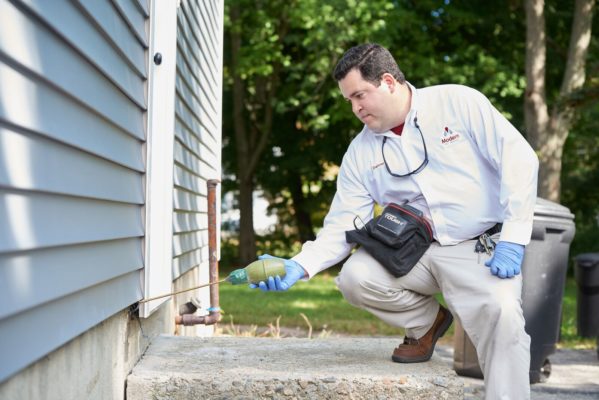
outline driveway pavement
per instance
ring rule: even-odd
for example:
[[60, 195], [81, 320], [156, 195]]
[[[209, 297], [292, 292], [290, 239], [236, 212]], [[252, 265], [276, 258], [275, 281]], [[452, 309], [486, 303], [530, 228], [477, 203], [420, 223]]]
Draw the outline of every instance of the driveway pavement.
[[[546, 382], [531, 385], [531, 396], [533, 400], [599, 400], [599, 362], [596, 350], [582, 350], [558, 349], [549, 359], [552, 365], [552, 370], [551, 374]], [[465, 377], [460, 377], [464, 383], [465, 399], [476, 400], [484, 398], [484, 389], [483, 380]], [[436, 352], [447, 363], [453, 364], [453, 347], [446, 345], [437, 345]]]

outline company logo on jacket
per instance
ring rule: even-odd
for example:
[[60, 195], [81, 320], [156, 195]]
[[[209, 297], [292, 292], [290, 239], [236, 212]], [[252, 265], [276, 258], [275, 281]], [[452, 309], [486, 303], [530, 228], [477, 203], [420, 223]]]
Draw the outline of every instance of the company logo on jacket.
[[444, 145], [448, 145], [458, 141], [460, 141], [461, 137], [460, 133], [455, 132], [450, 129], [451, 128], [445, 127], [441, 138], [441, 144]]

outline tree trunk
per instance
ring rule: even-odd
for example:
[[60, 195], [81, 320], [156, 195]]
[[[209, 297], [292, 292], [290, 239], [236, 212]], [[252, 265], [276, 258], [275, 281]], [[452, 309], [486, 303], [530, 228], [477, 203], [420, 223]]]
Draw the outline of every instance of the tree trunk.
[[538, 195], [542, 197], [556, 202], [560, 202], [562, 157], [563, 148], [573, 121], [575, 111], [574, 104], [567, 99], [583, 87], [585, 80], [585, 66], [592, 29], [592, 17], [596, 0], [576, 0], [567, 61], [559, 96], [549, 115], [545, 93], [546, 37], [543, 0], [526, 0], [527, 32], [526, 65], [527, 89], [525, 99], [525, 120], [528, 137], [539, 158], [540, 165]]
[[306, 210], [305, 199], [302, 188], [302, 181], [300, 175], [295, 174], [290, 177], [290, 189], [292, 197], [294, 209], [294, 214], [298, 228], [299, 236], [302, 243], [309, 240], [314, 240], [315, 236], [310, 214]]
[[527, 84], [527, 89], [525, 93], [525, 124], [528, 138], [533, 148], [538, 149], [546, 132], [549, 118], [546, 100], [545, 87], [546, 41], [544, 10], [544, 0], [527, 0], [525, 5], [526, 7], [526, 24], [527, 28], [526, 51], [526, 67], [525, 65]]
[[[239, 74], [234, 73], [233, 78], [233, 124], [235, 133], [237, 164], [237, 176], [239, 184], [239, 193], [238, 197], [240, 216], [239, 261], [243, 266], [256, 259], [255, 232], [253, 226], [253, 193], [254, 189], [253, 172], [247, 169], [251, 159], [250, 146], [244, 111], [245, 85]], [[240, 33], [236, 30], [231, 30], [231, 58], [234, 69], [239, 65], [239, 54], [241, 47], [241, 40]], [[239, 11], [238, 6], [231, 6], [231, 18], [233, 22], [239, 20]]]
[[[260, 91], [249, 99], [245, 96], [247, 92], [246, 84], [237, 71], [242, 44], [242, 37], [239, 29], [231, 29], [231, 55], [233, 83], [233, 121], [236, 143], [237, 169], [237, 176], [239, 183], [239, 196], [240, 218], [239, 261], [244, 265], [256, 259], [256, 237], [253, 225], [253, 193], [255, 188], [254, 177], [261, 155], [266, 147], [273, 123], [274, 108], [274, 100], [278, 84], [279, 64], [274, 64], [272, 73], [269, 77], [257, 78], [261, 80], [257, 86]], [[240, 11], [238, 5], [231, 5], [230, 18], [234, 25], [240, 23]], [[279, 37], [284, 37], [288, 27], [286, 23], [282, 23], [279, 27]], [[252, 103], [252, 107], [247, 107], [247, 103]]]
[[256, 258], [256, 240], [253, 222], [253, 197], [254, 185], [251, 179], [244, 178], [239, 180], [239, 198], [238, 198], [240, 213], [240, 227], [239, 250], [239, 260], [242, 265], [246, 265], [255, 260]]

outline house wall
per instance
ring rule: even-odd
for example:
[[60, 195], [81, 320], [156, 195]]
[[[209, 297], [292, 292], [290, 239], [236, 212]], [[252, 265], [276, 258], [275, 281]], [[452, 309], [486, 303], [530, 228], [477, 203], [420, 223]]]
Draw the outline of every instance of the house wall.
[[[134, 306], [143, 297], [145, 160], [144, 145], [146, 139], [149, 0], [0, 0], [0, 399], [123, 398], [125, 376], [143, 352], [153, 334], [210, 334], [211, 328], [173, 326], [175, 311], [193, 292], [168, 300], [147, 318], [138, 318]], [[172, 288], [179, 290], [208, 280], [206, 180], [220, 177], [220, 139], [223, 1], [182, 1], [178, 13], [175, 149]], [[208, 290], [195, 292], [208, 307]]]
[[[199, 283], [208, 283], [207, 180], [221, 178], [222, 51], [223, 19], [223, 5], [221, 1], [198, 1], [182, 0], [177, 15], [178, 34], [177, 39], [175, 112], [174, 176], [173, 253], [173, 278], [189, 272], [196, 275]], [[192, 296], [199, 298], [204, 309], [210, 306], [208, 288], [178, 296], [177, 300], [185, 301]], [[211, 327], [197, 326], [197, 333], [202, 335], [209, 334]]]
[[143, 145], [145, 138], [147, 54], [146, 24], [149, 16], [146, 1], [1, 0], [0, 5], [0, 352], [0, 382], [142, 298], [140, 274], [144, 264], [142, 254], [144, 192], [143, 187], [144, 170]]
[[195, 266], [206, 267], [208, 262], [207, 199], [207, 188], [206, 183], [208, 179], [220, 179], [221, 125], [221, 113], [220, 108], [222, 85], [222, 66], [221, 53], [222, 41], [214, 31], [214, 19], [218, 17], [217, 11], [207, 5], [200, 7], [193, 1], [182, 1], [178, 13], [177, 62], [175, 109], [175, 137], [174, 238], [173, 242], [174, 248], [173, 276], [178, 276]]
[[0, 400], [54, 400], [77, 399], [100, 400], [120, 400], [125, 398], [124, 382], [127, 376], [148, 345], [150, 338], [160, 333], [173, 333], [174, 326], [166, 321], [173, 321], [172, 307], [162, 306], [148, 319], [139, 319], [127, 310], [121, 311], [54, 351], [0, 385]]
[[[149, 318], [139, 318], [135, 308], [122, 310], [42, 358], [0, 384], [0, 400], [60, 400], [75, 399], [98, 400], [125, 400], [125, 378], [145, 351], [153, 337], [163, 334], [192, 336], [207, 330], [206, 327], [191, 327], [175, 326], [174, 321], [177, 310], [175, 301], [169, 300], [155, 311]], [[192, 286], [197, 284], [197, 277], [192, 270], [178, 278], [173, 284], [175, 290]], [[66, 325], [72, 317], [65, 317], [63, 321]], [[37, 328], [43, 331], [43, 325]]]

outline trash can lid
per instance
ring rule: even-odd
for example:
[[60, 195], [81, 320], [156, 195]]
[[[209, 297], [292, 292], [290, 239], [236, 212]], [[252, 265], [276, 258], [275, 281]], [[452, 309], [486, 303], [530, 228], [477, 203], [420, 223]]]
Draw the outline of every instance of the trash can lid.
[[535, 216], [546, 216], [565, 219], [573, 220], [574, 216], [567, 207], [551, 201], [538, 197], [537, 198], [534, 213]]
[[577, 256], [576, 257], [576, 261], [578, 266], [585, 268], [590, 268], [599, 265], [599, 253], [584, 253]]

